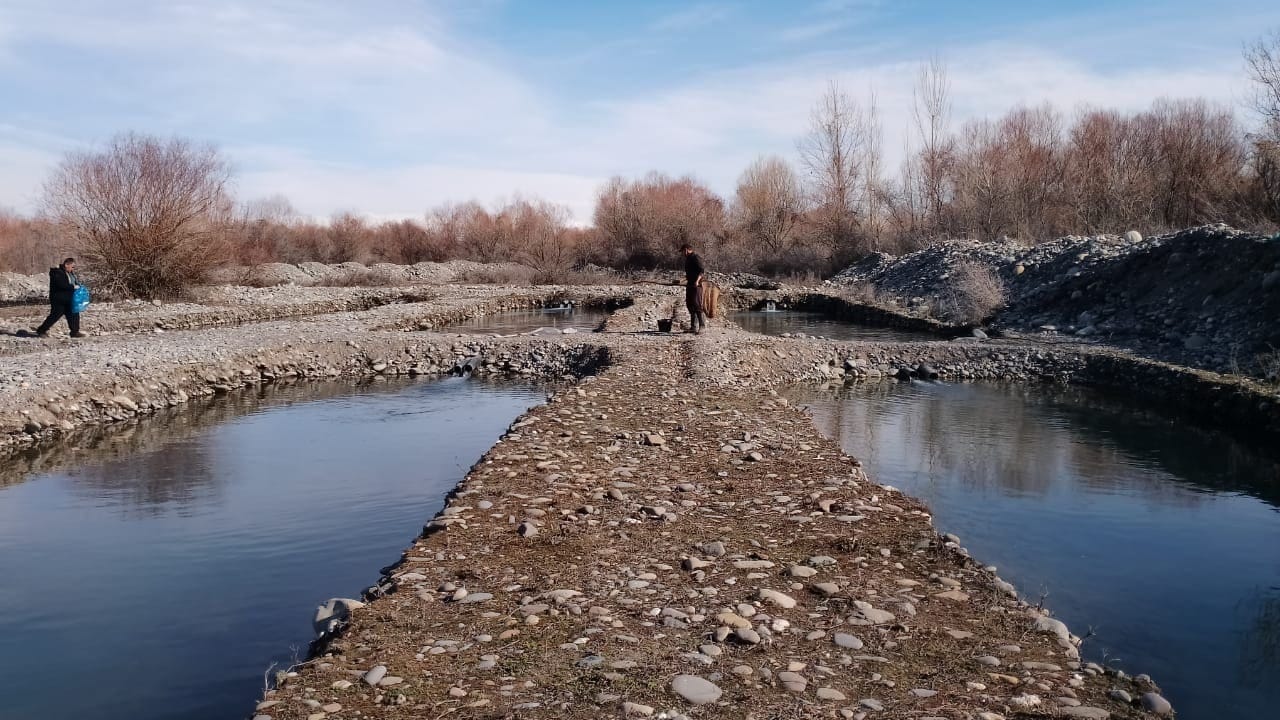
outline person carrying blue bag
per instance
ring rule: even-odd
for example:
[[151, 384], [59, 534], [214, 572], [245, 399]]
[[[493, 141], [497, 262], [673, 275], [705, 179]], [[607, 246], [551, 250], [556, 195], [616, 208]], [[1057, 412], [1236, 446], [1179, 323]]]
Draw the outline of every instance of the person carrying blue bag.
[[88, 289], [82, 286], [75, 273], [75, 258], [67, 258], [58, 267], [50, 269], [50, 300], [51, 310], [47, 318], [35, 331], [38, 336], [45, 337], [49, 330], [57, 321], [65, 316], [72, 338], [84, 337], [80, 330], [80, 313], [88, 304]]

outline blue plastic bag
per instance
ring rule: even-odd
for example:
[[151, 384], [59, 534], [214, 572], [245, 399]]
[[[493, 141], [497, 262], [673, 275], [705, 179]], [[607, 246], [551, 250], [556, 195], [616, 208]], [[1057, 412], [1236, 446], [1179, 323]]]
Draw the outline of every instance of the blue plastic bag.
[[72, 312], [76, 314], [82, 313], [90, 304], [90, 294], [88, 289], [85, 285], [81, 285], [74, 290], [72, 301]]

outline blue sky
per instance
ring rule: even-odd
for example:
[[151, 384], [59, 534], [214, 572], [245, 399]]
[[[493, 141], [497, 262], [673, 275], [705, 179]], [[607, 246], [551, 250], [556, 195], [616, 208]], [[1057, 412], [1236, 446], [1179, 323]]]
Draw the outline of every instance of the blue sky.
[[773, 153], [792, 159], [814, 100], [833, 79], [858, 96], [874, 90], [883, 118], [888, 166], [894, 168], [905, 152], [912, 79], [920, 61], [935, 53], [949, 63], [957, 121], [998, 114], [1016, 104], [1052, 100], [1066, 111], [1087, 104], [1139, 109], [1158, 97], [1201, 96], [1239, 106], [1246, 92], [1240, 46], [1280, 23], [1274, 2], [1005, 1], [844, 0], [644, 2], [496, 0], [332, 0], [176, 0], [3, 0], [0, 4], [0, 207], [35, 210], [44, 176], [66, 151], [92, 147], [124, 129], [180, 136], [216, 143], [236, 166], [236, 194], [246, 201], [280, 192], [309, 216], [353, 209], [377, 217], [414, 216], [443, 201], [476, 199], [487, 204], [522, 193], [567, 204], [579, 220], [588, 220], [596, 188], [612, 174], [637, 175], [652, 169], [697, 176], [722, 193], [731, 194], [737, 174], [758, 154]]

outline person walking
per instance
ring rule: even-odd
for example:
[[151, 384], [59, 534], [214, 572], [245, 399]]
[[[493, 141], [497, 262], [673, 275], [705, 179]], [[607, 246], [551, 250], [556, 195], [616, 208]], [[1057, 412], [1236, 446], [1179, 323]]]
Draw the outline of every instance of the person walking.
[[683, 244], [682, 249], [685, 259], [686, 291], [686, 305], [691, 317], [690, 332], [698, 335], [706, 325], [705, 317], [701, 303], [700, 290], [705, 278], [705, 268], [700, 258], [689, 244]]
[[65, 316], [72, 338], [81, 338], [79, 313], [74, 312], [74, 296], [76, 291], [81, 286], [75, 272], [75, 258], [67, 258], [58, 267], [49, 269], [50, 287], [49, 293], [51, 310], [47, 318], [35, 331], [37, 336], [45, 337], [52, 326]]

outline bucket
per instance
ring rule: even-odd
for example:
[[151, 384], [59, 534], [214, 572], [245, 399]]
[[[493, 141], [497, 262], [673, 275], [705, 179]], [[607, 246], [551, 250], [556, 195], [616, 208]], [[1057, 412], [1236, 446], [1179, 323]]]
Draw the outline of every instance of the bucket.
[[673, 319], [659, 319], [657, 322], [659, 332], [666, 333], [672, 332]]

